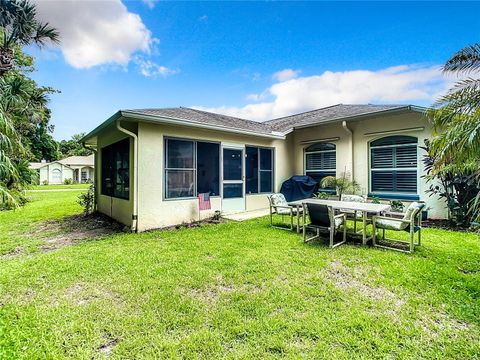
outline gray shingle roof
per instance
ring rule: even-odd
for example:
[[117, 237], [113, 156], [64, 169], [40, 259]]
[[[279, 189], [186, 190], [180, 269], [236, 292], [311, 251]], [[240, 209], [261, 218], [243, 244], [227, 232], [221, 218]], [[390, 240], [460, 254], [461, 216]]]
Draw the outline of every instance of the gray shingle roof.
[[88, 156], [71, 156], [58, 161], [59, 163], [70, 166], [94, 166], [94, 155], [92, 154]]
[[275, 119], [264, 122], [263, 124], [275, 131], [286, 131], [295, 127], [320, 124], [337, 120], [364, 115], [369, 115], [390, 110], [403, 109], [409, 107], [406, 105], [373, 105], [369, 104], [365, 105], [350, 105], [339, 104], [335, 105], [302, 113]]
[[411, 105], [349, 105], [339, 104], [298, 114], [292, 115], [263, 122], [259, 122], [185, 107], [173, 108], [132, 109], [119, 111], [84, 137], [81, 141], [86, 141], [114, 121], [123, 116], [141, 120], [141, 116], [148, 116], [148, 121], [161, 123], [167, 120], [171, 120], [183, 122], [187, 125], [202, 125], [212, 128], [225, 131], [242, 132], [246, 132], [263, 136], [280, 138], [294, 128], [320, 124], [370, 115], [380, 114], [384, 112], [395, 111], [424, 111], [424, 108]]
[[188, 122], [204, 123], [206, 124], [255, 132], [267, 134], [271, 134], [271, 130], [262, 123], [250, 120], [243, 119], [205, 111], [191, 108], [180, 107], [178, 108], [142, 109], [122, 110], [126, 112], [144, 115], [148, 115], [162, 117], [184, 120]]

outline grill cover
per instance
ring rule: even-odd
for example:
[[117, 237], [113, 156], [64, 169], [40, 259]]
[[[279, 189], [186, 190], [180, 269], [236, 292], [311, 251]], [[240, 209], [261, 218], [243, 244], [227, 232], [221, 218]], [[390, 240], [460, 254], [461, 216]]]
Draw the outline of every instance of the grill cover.
[[281, 187], [280, 191], [285, 197], [288, 202], [293, 201], [299, 200], [312, 197], [312, 195], [318, 191], [319, 183], [309, 176], [293, 176], [284, 182]]

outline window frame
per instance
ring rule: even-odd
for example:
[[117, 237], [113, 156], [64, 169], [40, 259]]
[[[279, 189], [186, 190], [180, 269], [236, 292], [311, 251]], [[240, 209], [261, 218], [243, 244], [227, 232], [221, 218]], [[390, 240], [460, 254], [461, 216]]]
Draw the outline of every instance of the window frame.
[[[337, 146], [334, 142], [328, 141], [317, 141], [309, 144], [303, 148], [304, 171], [304, 175], [307, 176], [307, 172], [312, 173], [312, 172], [317, 173], [325, 173], [332, 172], [334, 177], [338, 176], [337, 175], [337, 156], [336, 158], [337, 152]], [[307, 154], [324, 153], [328, 152], [332, 153], [331, 152], [335, 153], [335, 169], [307, 170]], [[317, 144], [326, 144], [333, 145], [335, 149], [329, 150], [323, 150], [307, 151], [308, 148]], [[319, 188], [319, 191], [329, 193], [336, 194], [336, 189], [323, 188]], [[328, 176], [333, 176], [331, 175], [325, 175]]]
[[[247, 176], [245, 175], [245, 195], [254, 195], [269, 194], [274, 193], [275, 187], [275, 147], [271, 147], [254, 145], [249, 145], [245, 144], [245, 157], [247, 154], [247, 148], [256, 148], [257, 150], [257, 192], [247, 192]], [[271, 160], [272, 166], [271, 170], [261, 170], [261, 161], [260, 150], [262, 149], [271, 150]], [[266, 172], [271, 172], [272, 190], [268, 192], [261, 192], [261, 171]], [[245, 164], [245, 174], [247, 173], [247, 164]]]
[[[217, 141], [195, 139], [178, 137], [170, 136], [163, 136], [163, 147], [164, 151], [163, 162], [163, 190], [162, 192], [163, 200], [167, 201], [186, 200], [197, 199], [198, 195], [196, 195], [198, 186], [197, 181], [197, 142], [215, 144], [219, 146], [219, 193], [218, 195], [211, 195], [210, 198], [217, 198], [221, 197], [222, 193], [222, 187], [221, 183], [222, 177], [222, 170], [221, 143]], [[193, 190], [194, 196], [178, 197], [167, 197], [167, 174], [168, 170], [178, 170], [182, 171], [186, 170], [188, 171], [193, 170], [194, 192]], [[175, 140], [193, 142], [193, 168], [168, 168], [168, 140]]]
[[[418, 137], [409, 135], [389, 135], [377, 138], [369, 142], [368, 150], [369, 178], [369, 195], [396, 198], [419, 198], [419, 189], [420, 181], [419, 173], [420, 175], [419, 166], [419, 154]], [[380, 168], [376, 169], [372, 168], [372, 148], [387, 148], [412, 147], [415, 146], [416, 150], [415, 154], [416, 156], [416, 167], [402, 167]], [[392, 191], [374, 191], [372, 187], [373, 175], [372, 177], [373, 172], [396, 172], [396, 176], [398, 177], [398, 173], [404, 171], [416, 171], [416, 181], [415, 192], [404, 192], [396, 190]], [[371, 147], [373, 142], [388, 138], [394, 138], [397, 137], [405, 137], [413, 139], [417, 141], [404, 144], [396, 144], [380, 145]]]
[[[131, 182], [131, 178], [130, 173], [132, 164], [131, 163], [131, 142], [129, 136], [122, 139], [105, 146], [100, 149], [101, 154], [100, 169], [100, 179], [101, 189], [100, 194], [104, 196], [130, 201]], [[129, 144], [124, 146], [129, 150], [127, 150], [128, 168], [128, 191], [126, 195], [119, 195], [115, 193], [116, 181], [112, 181], [112, 192], [109, 194], [105, 193], [105, 189], [104, 187], [105, 183], [104, 176], [104, 157], [106, 149], [110, 149], [110, 157], [113, 149], [120, 147], [122, 143]], [[115, 171], [112, 175], [114, 180], [118, 175], [118, 169], [115, 169]], [[112, 164], [116, 162], [115, 157], [114, 156]], [[112, 157], [110, 160], [112, 161]]]

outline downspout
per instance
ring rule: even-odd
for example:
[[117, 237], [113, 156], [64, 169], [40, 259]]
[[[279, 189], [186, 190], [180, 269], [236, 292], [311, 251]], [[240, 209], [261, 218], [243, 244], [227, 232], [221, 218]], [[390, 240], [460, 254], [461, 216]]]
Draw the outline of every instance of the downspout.
[[134, 153], [133, 156], [134, 163], [133, 166], [134, 179], [133, 188], [133, 205], [132, 224], [131, 231], [136, 233], [138, 229], [137, 225], [138, 221], [138, 165], [137, 167], [138, 161], [138, 138], [136, 134], [126, 129], [121, 127], [120, 120], [119, 118], [116, 122], [116, 126], [119, 131], [124, 133], [133, 138], [134, 145], [133, 148]]
[[[94, 211], [98, 210], [97, 209], [97, 205], [98, 193], [99, 189], [98, 182], [99, 177], [96, 170], [100, 168], [97, 165], [98, 155], [97, 148], [91, 147], [90, 148], [87, 144], [83, 143], [83, 147], [87, 149], [92, 151], [94, 154], [94, 181], [95, 198], [94, 201]], [[79, 177], [81, 177], [81, 174], [79, 174]]]
[[347, 122], [343, 120], [342, 125], [343, 129], [350, 135], [349, 144], [350, 159], [351, 179], [354, 180], [354, 154], [353, 137], [353, 133], [351, 129], [349, 127], [348, 129]]

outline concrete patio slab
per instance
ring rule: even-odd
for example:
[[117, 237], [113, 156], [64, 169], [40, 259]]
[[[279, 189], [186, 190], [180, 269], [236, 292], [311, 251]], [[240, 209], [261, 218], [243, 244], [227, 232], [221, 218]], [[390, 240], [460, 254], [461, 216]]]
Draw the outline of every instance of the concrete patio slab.
[[242, 221], [248, 220], [265, 216], [269, 214], [269, 209], [267, 208], [268, 209], [263, 209], [251, 211], [229, 214], [222, 215], [223, 218], [230, 220], [237, 221], [241, 222]]

